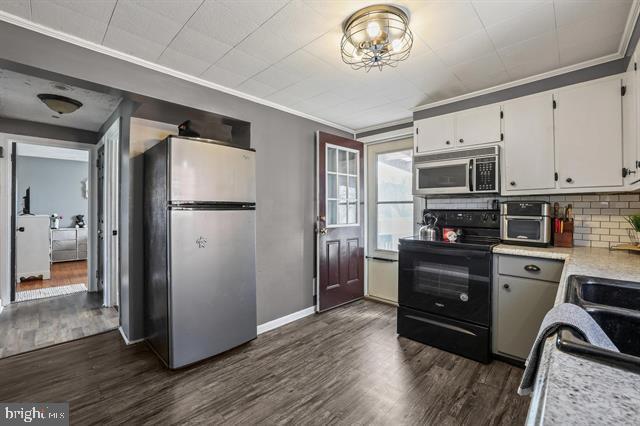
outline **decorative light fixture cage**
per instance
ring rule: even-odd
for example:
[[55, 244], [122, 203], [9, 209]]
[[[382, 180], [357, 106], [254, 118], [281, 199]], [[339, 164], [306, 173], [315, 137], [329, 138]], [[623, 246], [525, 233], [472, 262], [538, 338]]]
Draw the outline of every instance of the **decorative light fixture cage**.
[[384, 66], [396, 67], [399, 62], [408, 58], [413, 44], [413, 36], [409, 28], [409, 18], [407, 12], [398, 7], [390, 5], [372, 5], [359, 10], [346, 19], [343, 24], [343, 35], [341, 43], [342, 60], [356, 70], [364, 68], [367, 72], [376, 67], [381, 71]]

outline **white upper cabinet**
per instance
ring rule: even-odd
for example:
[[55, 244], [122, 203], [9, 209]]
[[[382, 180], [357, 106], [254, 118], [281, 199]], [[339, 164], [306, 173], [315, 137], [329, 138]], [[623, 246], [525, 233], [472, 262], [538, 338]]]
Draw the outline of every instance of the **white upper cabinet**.
[[415, 121], [414, 126], [416, 152], [420, 153], [448, 148], [454, 146], [454, 114], [448, 114]]
[[620, 78], [610, 78], [560, 89], [553, 95], [558, 105], [554, 110], [555, 126], [556, 161], [560, 188], [614, 187], [622, 185], [622, 102]]
[[496, 142], [501, 142], [501, 126], [500, 105], [490, 105], [415, 121], [414, 125], [416, 153], [440, 150], [450, 148], [460, 148], [471, 145]]
[[550, 189], [555, 188], [553, 97], [550, 92], [516, 99], [503, 105], [504, 117], [504, 149], [505, 179], [503, 188], [505, 192], [516, 191]]
[[470, 109], [456, 113], [455, 133], [456, 139], [455, 146], [460, 147], [501, 141], [501, 106], [496, 104]]
[[639, 144], [638, 133], [638, 86], [636, 66], [636, 57], [634, 53], [631, 58], [627, 71], [624, 76], [623, 83], [625, 87], [625, 95], [622, 99], [623, 162], [623, 166], [626, 170], [625, 185], [638, 179], [637, 165]]

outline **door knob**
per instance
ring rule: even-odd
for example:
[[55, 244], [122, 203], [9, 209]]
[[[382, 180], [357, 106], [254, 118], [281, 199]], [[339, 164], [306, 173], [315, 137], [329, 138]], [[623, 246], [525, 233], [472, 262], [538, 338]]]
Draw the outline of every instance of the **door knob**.
[[510, 285], [508, 284], [504, 284], [503, 287], [505, 290], [509, 291], [510, 289]]
[[20, 227], [16, 229], [18, 230], [17, 231], [21, 232], [25, 232], [25, 228], [24, 227]]

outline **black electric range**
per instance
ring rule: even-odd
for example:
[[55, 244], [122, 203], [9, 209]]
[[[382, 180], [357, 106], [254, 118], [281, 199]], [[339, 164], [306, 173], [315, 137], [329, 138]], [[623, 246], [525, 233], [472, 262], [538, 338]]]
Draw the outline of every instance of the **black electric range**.
[[[483, 362], [490, 362], [490, 326], [491, 310], [492, 246], [499, 244], [499, 212], [495, 210], [431, 210], [430, 213], [438, 217], [438, 241], [428, 241], [417, 236], [400, 239], [399, 248], [399, 285], [398, 334], [427, 344]], [[455, 230], [458, 237], [455, 241], [442, 240], [445, 229]]]

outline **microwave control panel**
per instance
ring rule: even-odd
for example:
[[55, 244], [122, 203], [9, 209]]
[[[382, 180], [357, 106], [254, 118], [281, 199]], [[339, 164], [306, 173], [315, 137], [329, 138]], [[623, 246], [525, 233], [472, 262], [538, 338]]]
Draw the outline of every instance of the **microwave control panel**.
[[497, 171], [497, 157], [488, 157], [484, 158], [477, 158], [475, 162], [475, 192], [496, 192], [498, 189], [497, 184], [498, 180]]

